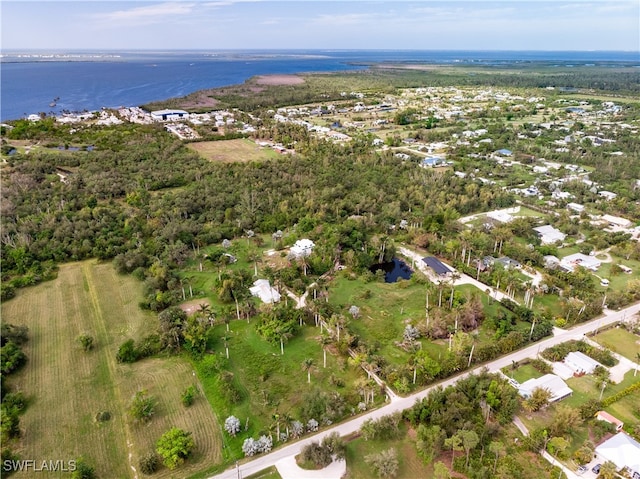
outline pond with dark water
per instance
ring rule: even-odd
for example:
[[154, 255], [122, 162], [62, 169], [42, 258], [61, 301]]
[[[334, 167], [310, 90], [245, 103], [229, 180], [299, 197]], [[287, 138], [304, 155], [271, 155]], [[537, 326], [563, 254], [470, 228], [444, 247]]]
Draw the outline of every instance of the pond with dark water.
[[406, 280], [410, 279], [413, 272], [409, 266], [404, 261], [394, 258], [391, 262], [375, 264], [370, 269], [374, 274], [379, 270], [383, 270], [385, 273], [385, 283], [392, 283], [396, 282], [400, 279], [404, 279]]

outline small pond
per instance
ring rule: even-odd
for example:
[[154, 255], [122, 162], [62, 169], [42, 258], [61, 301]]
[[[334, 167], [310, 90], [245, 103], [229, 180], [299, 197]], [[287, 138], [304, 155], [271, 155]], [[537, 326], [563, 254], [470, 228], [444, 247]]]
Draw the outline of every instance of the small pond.
[[392, 283], [396, 282], [400, 279], [410, 279], [413, 272], [407, 264], [401, 260], [394, 258], [391, 262], [376, 264], [369, 269], [375, 274], [378, 270], [383, 270], [385, 273], [385, 283]]

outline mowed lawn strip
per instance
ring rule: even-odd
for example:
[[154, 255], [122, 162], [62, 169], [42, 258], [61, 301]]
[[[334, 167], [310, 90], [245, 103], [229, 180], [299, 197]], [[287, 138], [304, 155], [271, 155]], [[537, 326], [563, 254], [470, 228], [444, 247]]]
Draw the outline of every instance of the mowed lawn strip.
[[[199, 386], [187, 359], [178, 357], [148, 359], [131, 365], [120, 365], [115, 360], [115, 354], [121, 342], [130, 337], [137, 339], [155, 329], [157, 325], [156, 315], [139, 310], [137, 303], [141, 294], [141, 284], [131, 277], [117, 275], [111, 265], [83, 262], [61, 266], [58, 279], [19, 292], [16, 298], [1, 305], [3, 321], [28, 325], [30, 339], [25, 348], [29, 360], [24, 369], [9, 381], [13, 389], [24, 391], [31, 401], [21, 420], [22, 437], [16, 449], [21, 458], [40, 460], [69, 460], [82, 456], [93, 466], [100, 477], [133, 477], [132, 465], [136, 468], [139, 457], [152, 449], [160, 435], [174, 425], [192, 432], [196, 445], [193, 458], [179, 471], [162, 470], [153, 477], [174, 477], [177, 472], [182, 477], [221, 459], [221, 444], [219, 427], [209, 405], [203, 398], [199, 398], [190, 409], [185, 409], [180, 402], [180, 395], [191, 383]], [[149, 425], [134, 424], [126, 413], [131, 397], [138, 389], [146, 389], [158, 399], [157, 413]], [[75, 339], [81, 332], [95, 336], [96, 348], [87, 354], [81, 350]], [[99, 411], [110, 411], [111, 421], [99, 423], [94, 420]], [[63, 477], [65, 473], [43, 473], [45, 477]], [[18, 473], [15, 477], [28, 477], [28, 473]]]
[[640, 352], [640, 336], [634, 334], [622, 328], [611, 328], [594, 336], [594, 340], [604, 347], [609, 349], [621, 355], [634, 362], [639, 361], [637, 356]]
[[264, 161], [280, 157], [282, 155], [269, 147], [261, 147], [252, 140], [244, 139], [235, 139], [233, 140], [209, 141], [189, 143], [188, 147], [194, 150], [210, 161], [221, 162], [241, 162]]
[[[61, 266], [57, 280], [19, 291], [15, 299], [2, 304], [2, 321], [29, 326], [29, 341], [24, 348], [29, 362], [16, 377], [8, 380], [14, 390], [22, 390], [30, 400], [28, 408], [21, 418], [22, 438], [16, 451], [22, 459], [69, 461], [83, 455], [101, 474], [108, 472], [111, 477], [128, 477], [132, 474], [128, 468], [124, 421], [111, 380], [104, 347], [100, 343], [102, 338], [94, 328], [96, 319], [88, 293], [88, 280], [84, 277], [81, 263]], [[74, 338], [84, 331], [95, 336], [98, 346], [94, 351], [85, 354], [78, 346]], [[98, 411], [111, 411], [112, 421], [97, 424], [94, 419]], [[69, 475], [60, 473], [42, 473], [47, 477], [60, 477]], [[29, 472], [17, 473], [15, 477], [29, 477]], [[110, 286], [103, 283], [102, 288], [107, 290]]]

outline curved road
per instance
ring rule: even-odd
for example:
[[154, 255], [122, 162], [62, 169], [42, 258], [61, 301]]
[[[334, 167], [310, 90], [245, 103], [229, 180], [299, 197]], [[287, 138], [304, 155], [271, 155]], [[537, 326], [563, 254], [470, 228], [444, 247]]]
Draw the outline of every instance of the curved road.
[[238, 471], [235, 467], [208, 479], [236, 479], [253, 474], [273, 465], [278, 461], [289, 456], [298, 454], [303, 447], [313, 441], [319, 441], [325, 436], [335, 431], [342, 436], [358, 431], [363, 422], [369, 419], [376, 419], [389, 414], [407, 409], [413, 406], [416, 400], [426, 397], [430, 391], [438, 387], [446, 387], [471, 374], [479, 373], [485, 366], [491, 372], [496, 372], [515, 361], [536, 356], [540, 351], [571, 339], [580, 339], [586, 334], [613, 323], [627, 320], [640, 311], [640, 302], [616, 312], [608, 311], [600, 317], [577, 326], [570, 330], [554, 330], [554, 336], [498, 359], [430, 386], [423, 390], [404, 398], [398, 397], [383, 407], [362, 415], [280, 448], [268, 454], [259, 456], [240, 465]]

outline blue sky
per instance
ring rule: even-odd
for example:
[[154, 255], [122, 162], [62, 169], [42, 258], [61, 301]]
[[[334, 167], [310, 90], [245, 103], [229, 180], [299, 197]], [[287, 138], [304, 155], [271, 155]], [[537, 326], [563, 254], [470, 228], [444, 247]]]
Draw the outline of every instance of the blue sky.
[[235, 49], [388, 49], [451, 50], [640, 50], [640, 1], [609, 0], [587, 1], [573, 0], [443, 1], [291, 1], [257, 1], [235, 0], [224, 1], [188, 0], [166, 1], [66, 1], [2, 0], [0, 4], [2, 49]]

